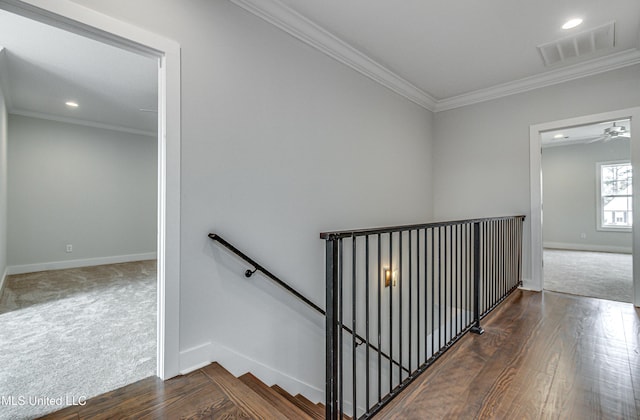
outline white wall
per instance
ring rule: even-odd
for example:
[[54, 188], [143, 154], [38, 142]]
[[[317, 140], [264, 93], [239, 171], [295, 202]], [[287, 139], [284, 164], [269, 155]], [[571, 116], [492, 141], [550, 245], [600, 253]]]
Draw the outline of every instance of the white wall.
[[[0, 79], [0, 296], [2, 292], [7, 266], [7, 193], [8, 189], [7, 184], [7, 112], [2, 83]], [[3, 62], [6, 58], [4, 49], [0, 46], [0, 72], [3, 67]]]
[[[529, 152], [529, 125], [636, 106], [640, 104], [640, 66], [636, 65], [618, 70], [491, 101], [439, 113], [435, 116], [434, 171], [437, 177], [446, 177], [446, 182], [434, 182], [434, 214], [437, 219], [488, 216], [500, 214], [524, 214], [529, 216], [530, 207]], [[530, 224], [525, 224], [523, 279], [531, 279], [530, 252]]]
[[[8, 211], [8, 263], [11, 273], [34, 271], [46, 268], [57, 268], [153, 257], [156, 247], [157, 189], [157, 139], [151, 137], [15, 115], [10, 115], [8, 133], [9, 178]], [[73, 253], [66, 253], [65, 244], [73, 244]]]
[[542, 159], [544, 215], [543, 232], [544, 246], [552, 248], [620, 252], [632, 253], [632, 232], [597, 231], [597, 205], [598, 199], [596, 162], [631, 160], [630, 140], [622, 138], [604, 142], [543, 148]]
[[431, 221], [431, 168], [432, 114], [226, 1], [124, 1], [77, 0], [77, 2], [176, 40], [182, 47], [182, 123], [181, 344], [184, 370], [208, 360], [217, 360], [237, 374], [250, 369], [266, 380], [274, 379], [293, 390], [306, 388], [308, 397], [322, 394], [324, 386], [324, 320], [257, 275], [248, 281], [242, 274], [247, 267], [207, 238], [207, 232], [216, 231], [320, 305], [324, 307], [324, 245], [317, 235], [324, 230]]

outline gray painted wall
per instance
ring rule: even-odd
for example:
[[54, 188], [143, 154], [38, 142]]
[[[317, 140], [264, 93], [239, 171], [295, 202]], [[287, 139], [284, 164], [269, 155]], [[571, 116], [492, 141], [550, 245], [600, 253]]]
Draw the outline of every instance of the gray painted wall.
[[[543, 223], [543, 239], [545, 247], [600, 251], [619, 251], [631, 253], [632, 247], [632, 232], [597, 231], [597, 203], [598, 199], [596, 163], [601, 162], [631, 159], [630, 141], [626, 138], [607, 142], [599, 142], [588, 144], [560, 146], [543, 149], [542, 158], [544, 218]], [[586, 239], [580, 236], [586, 233]]]
[[182, 98], [181, 283], [180, 341], [186, 368], [206, 358], [219, 361], [233, 371], [277, 372], [315, 388], [322, 395], [324, 387], [324, 320], [258, 275], [248, 280], [242, 275], [247, 266], [207, 238], [207, 232], [218, 232], [318, 304], [324, 306], [324, 245], [318, 233], [327, 230], [431, 221], [431, 173], [432, 114], [227, 1], [116, 1], [78, 0], [79, 3], [173, 39], [181, 45]]
[[[0, 81], [0, 292], [1, 294], [7, 266], [7, 198], [8, 191], [7, 178], [7, 112], [5, 100], [2, 89], [2, 84]], [[2, 67], [2, 62], [5, 58], [5, 51], [0, 46], [0, 70]]]
[[[89, 260], [110, 257], [154, 253], [156, 249], [157, 185], [157, 139], [151, 137], [14, 115], [10, 115], [8, 134], [9, 175], [8, 214], [8, 265], [12, 268], [73, 260]], [[73, 253], [66, 253], [65, 244], [73, 244]]]
[[[632, 107], [640, 105], [640, 64], [605, 73], [487, 102], [438, 113], [435, 117], [434, 173], [446, 178], [446, 182], [434, 182], [434, 216], [439, 219], [491, 216], [499, 214], [530, 214], [529, 146], [529, 125]], [[523, 275], [526, 284], [531, 277], [530, 254], [530, 227], [529, 218], [525, 224]]]

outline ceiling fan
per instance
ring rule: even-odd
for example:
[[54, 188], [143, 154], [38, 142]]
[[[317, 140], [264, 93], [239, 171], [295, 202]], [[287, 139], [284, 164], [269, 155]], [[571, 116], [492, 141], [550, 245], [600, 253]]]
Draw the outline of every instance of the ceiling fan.
[[602, 135], [591, 140], [586, 143], [593, 143], [598, 141], [602, 141], [607, 142], [614, 139], [623, 138], [630, 138], [630, 133], [624, 125], [618, 125], [614, 121], [612, 126], [605, 129]]

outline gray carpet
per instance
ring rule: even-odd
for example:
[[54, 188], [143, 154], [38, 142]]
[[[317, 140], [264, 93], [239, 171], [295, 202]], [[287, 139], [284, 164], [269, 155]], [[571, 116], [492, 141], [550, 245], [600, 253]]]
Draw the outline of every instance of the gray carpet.
[[544, 249], [544, 288], [547, 290], [585, 296], [625, 302], [632, 302], [632, 255], [611, 253]]
[[92, 267], [50, 271], [10, 276], [0, 301], [0, 419], [30, 419], [61, 408], [156, 374], [156, 261], [143, 261]]

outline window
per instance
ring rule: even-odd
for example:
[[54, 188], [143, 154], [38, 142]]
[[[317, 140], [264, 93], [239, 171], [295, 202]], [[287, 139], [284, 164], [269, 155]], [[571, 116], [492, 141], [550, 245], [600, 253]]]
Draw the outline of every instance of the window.
[[618, 162], [598, 163], [598, 187], [599, 191], [598, 220], [598, 229], [605, 230], [630, 230], [632, 226], [632, 168], [630, 162]]

